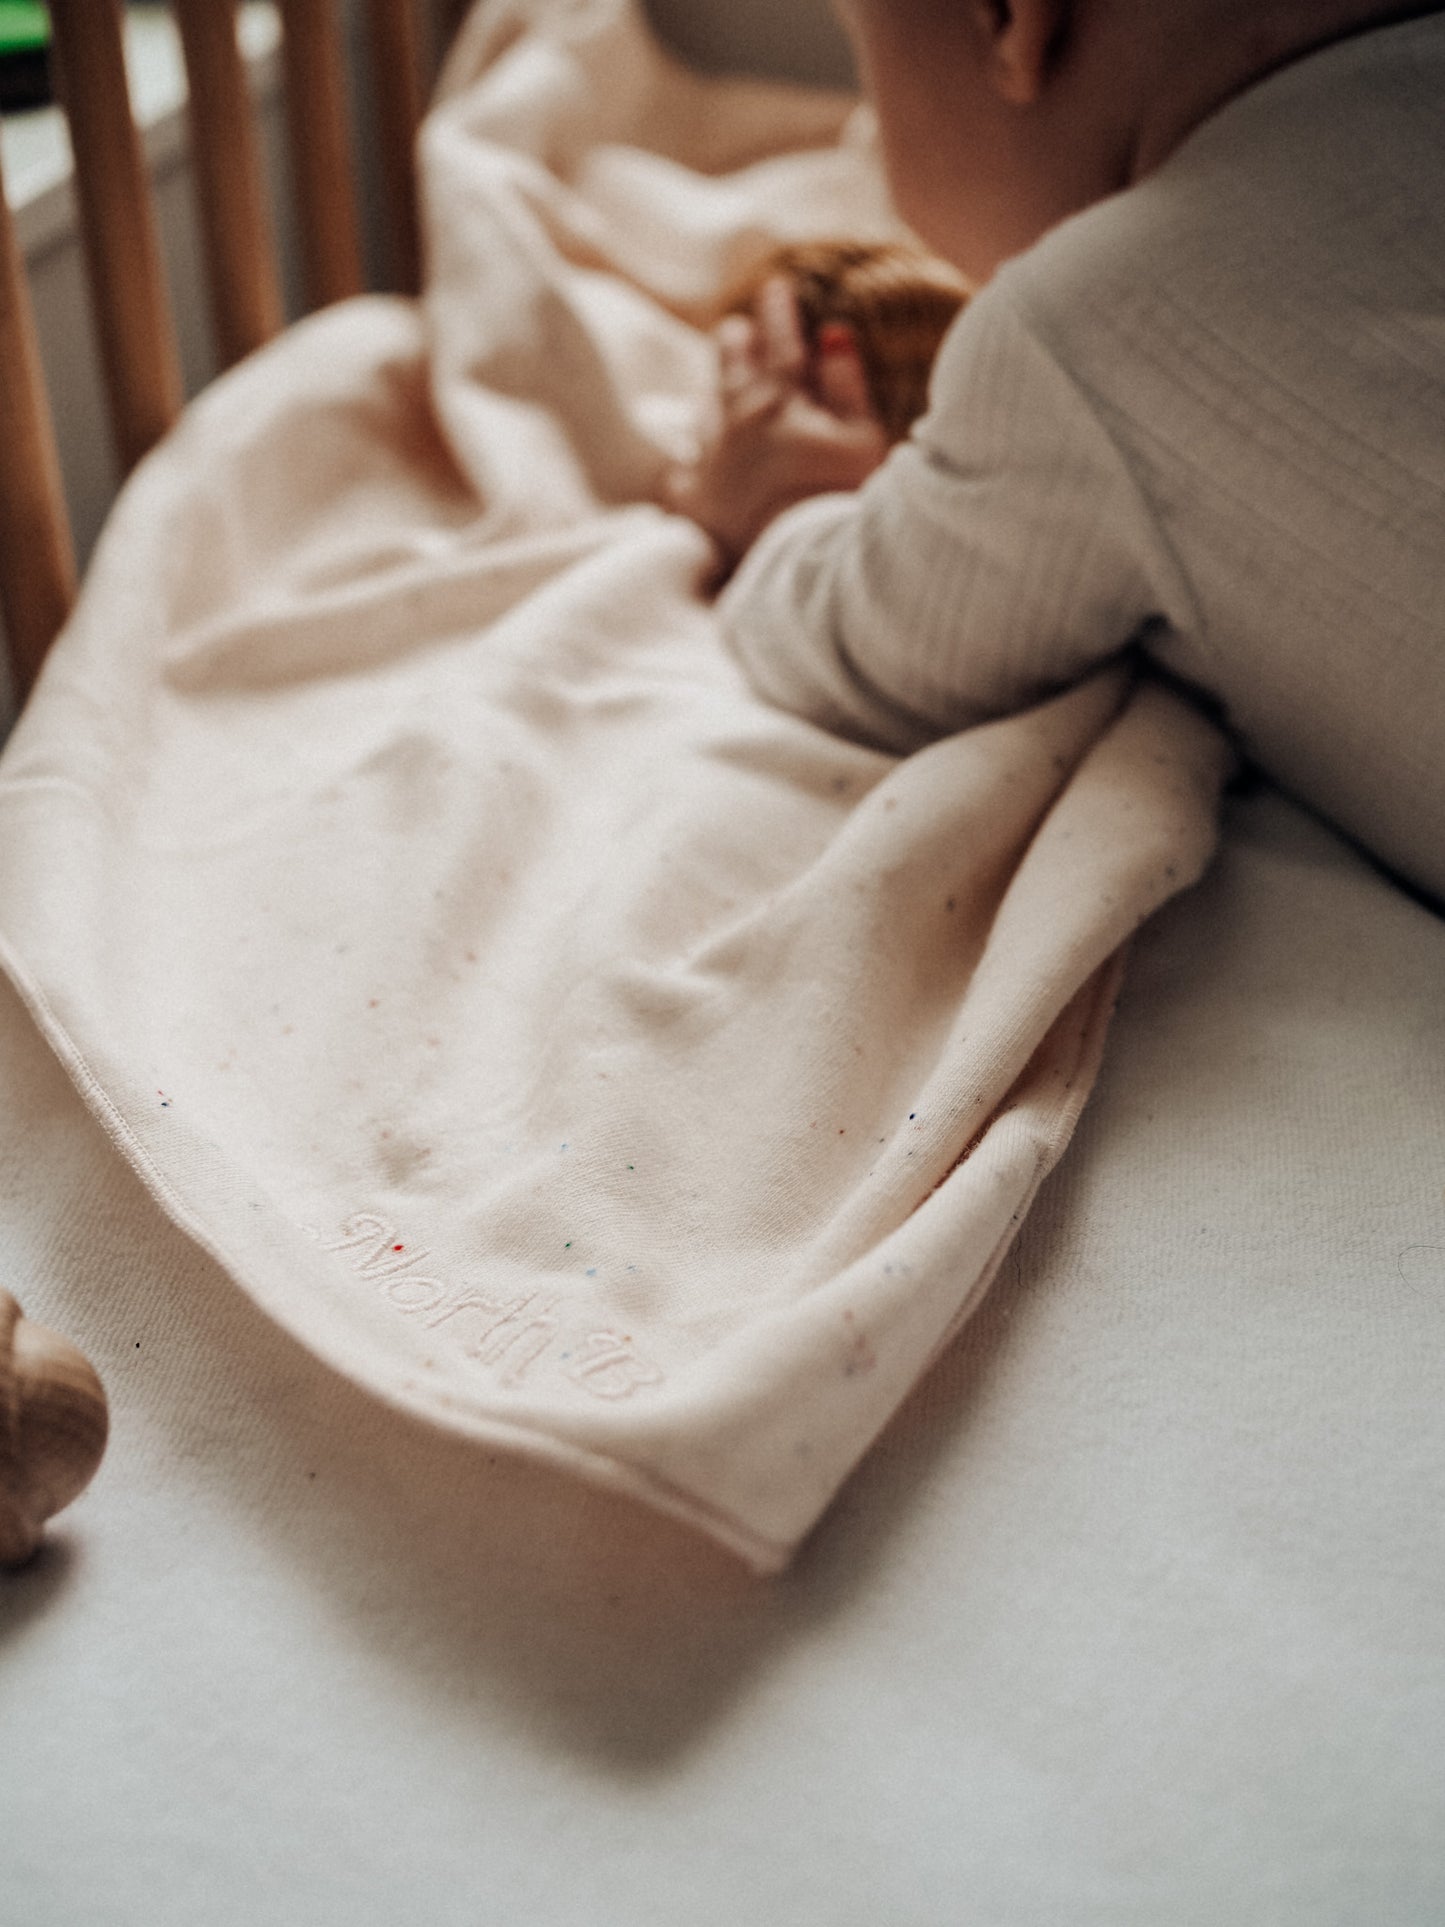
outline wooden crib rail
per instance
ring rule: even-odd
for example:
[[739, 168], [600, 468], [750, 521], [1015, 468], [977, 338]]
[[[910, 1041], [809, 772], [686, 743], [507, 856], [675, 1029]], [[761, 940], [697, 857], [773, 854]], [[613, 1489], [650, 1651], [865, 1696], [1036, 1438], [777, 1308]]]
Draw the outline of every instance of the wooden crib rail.
[[[125, 77], [122, 0], [50, 0], [54, 77], [70, 127], [78, 214], [117, 458], [124, 474], [170, 426], [183, 402], [180, 361], [145, 163]], [[237, 37], [238, 0], [171, 0], [187, 66], [192, 165], [217, 363], [225, 367], [270, 339], [284, 322], [279, 273], [256, 123]], [[0, 605], [17, 694], [23, 700], [73, 600], [76, 574], [54, 435], [19, 251], [0, 182]], [[344, 0], [278, 0], [291, 178], [308, 308], [358, 293], [365, 284], [343, 40]], [[395, 286], [413, 292], [421, 280], [413, 153], [438, 36], [454, 28], [465, 8], [455, 0], [363, 0], [380, 174]]]
[[412, 156], [423, 109], [421, 80], [422, 26], [418, 9], [406, 0], [368, 0], [368, 15], [382, 171], [398, 277], [402, 286], [411, 291], [420, 285], [420, 250]]
[[335, 0], [281, 0], [286, 107], [293, 176], [309, 306], [318, 307], [359, 292], [363, 285], [361, 239], [352, 184], [352, 162], [343, 59]]
[[75, 160], [75, 187], [118, 458], [127, 471], [165, 431], [179, 410], [182, 393], [179, 360], [143, 155], [131, 111], [125, 75], [119, 0], [52, 0], [53, 59], [59, 95], [65, 106]]
[[173, 0], [188, 73], [192, 156], [218, 362], [226, 368], [279, 332], [283, 318], [280, 285], [255, 128], [232, 7], [209, 0]]
[[29, 690], [45, 653], [74, 601], [75, 563], [55, 437], [46, 399], [36, 333], [24, 279], [23, 266], [0, 171], [0, 613], [8, 643], [13, 683], [19, 697]]

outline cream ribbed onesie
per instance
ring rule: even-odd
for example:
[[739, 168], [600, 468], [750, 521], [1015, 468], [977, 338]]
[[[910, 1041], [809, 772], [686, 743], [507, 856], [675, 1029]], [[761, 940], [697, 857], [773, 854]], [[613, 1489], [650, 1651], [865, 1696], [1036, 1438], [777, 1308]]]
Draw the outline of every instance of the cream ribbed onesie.
[[1445, 899], [1445, 16], [1437, 14], [1342, 41], [1277, 72], [1214, 114], [1152, 176], [1062, 225], [1002, 270], [959, 319], [938, 358], [929, 413], [857, 496], [823, 495], [784, 514], [761, 537], [722, 599], [728, 632], [762, 694], [837, 730], [899, 750], [1037, 699], [1129, 645], [1219, 700], [1246, 749], [1270, 774], [1424, 889]]

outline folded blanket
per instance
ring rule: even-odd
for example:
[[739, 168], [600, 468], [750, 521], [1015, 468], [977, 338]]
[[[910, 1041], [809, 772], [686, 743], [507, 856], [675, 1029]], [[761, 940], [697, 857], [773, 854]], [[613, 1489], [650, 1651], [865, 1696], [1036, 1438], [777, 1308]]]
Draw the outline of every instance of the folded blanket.
[[763, 1569], [778, 1568], [988, 1284], [1040, 1181], [1064, 1147], [1096, 1070], [1128, 934], [1209, 860], [1225, 749], [1212, 728], [1168, 694], [1112, 671], [1036, 709], [894, 760], [763, 705], [727, 653], [701, 587], [710, 560], [704, 537], [651, 503], [665, 464], [686, 452], [714, 366], [705, 330], [722, 289], [785, 239], [893, 230], [865, 120], [846, 99], [684, 73], [655, 46], [634, 0], [497, 0], [467, 26], [422, 139], [429, 284], [421, 304], [367, 298], [312, 318], [210, 388], [132, 479], [112, 515], [78, 609], [0, 763], [0, 958], [93, 1108], [165, 1208], [295, 1337], [387, 1401], [484, 1442], [541, 1456], [688, 1519]]

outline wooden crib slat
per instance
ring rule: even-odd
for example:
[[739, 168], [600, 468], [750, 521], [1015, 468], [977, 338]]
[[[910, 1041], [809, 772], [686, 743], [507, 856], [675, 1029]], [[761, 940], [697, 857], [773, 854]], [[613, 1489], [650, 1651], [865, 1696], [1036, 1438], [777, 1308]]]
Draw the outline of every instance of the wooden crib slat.
[[421, 20], [417, 0], [368, 0], [371, 63], [377, 115], [378, 140], [397, 285], [404, 292], [415, 293], [421, 284], [420, 249], [415, 176], [415, 146], [423, 109]]
[[0, 173], [0, 599], [17, 701], [25, 700], [44, 656], [73, 603], [76, 583], [75, 561], [56, 444], [22, 260]]
[[217, 353], [220, 364], [227, 367], [278, 333], [283, 315], [272, 235], [259, 159], [254, 118], [236, 33], [235, 0], [174, 0], [185, 55], [190, 91], [189, 121], [192, 156]]
[[440, 54], [444, 57], [460, 28], [463, 21], [472, 9], [474, 0], [433, 0], [434, 33]]
[[317, 308], [361, 292], [364, 285], [343, 54], [336, 0], [281, 0], [284, 75], [289, 142], [309, 305]]
[[50, 0], [54, 61], [75, 155], [76, 189], [96, 320], [120, 462], [127, 471], [169, 427], [179, 410], [183, 395], [175, 333], [141, 147], [131, 112], [125, 74], [119, 0]]

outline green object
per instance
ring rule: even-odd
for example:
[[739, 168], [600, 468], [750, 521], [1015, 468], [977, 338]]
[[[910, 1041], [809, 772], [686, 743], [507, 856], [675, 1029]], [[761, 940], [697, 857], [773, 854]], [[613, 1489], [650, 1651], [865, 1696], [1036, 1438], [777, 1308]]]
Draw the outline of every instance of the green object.
[[0, 0], [0, 55], [43, 51], [49, 45], [50, 31], [46, 8], [36, 0]]
[[0, 110], [22, 109], [45, 105], [51, 97], [48, 55], [50, 40], [50, 29], [47, 9], [35, 0], [0, 0]]

